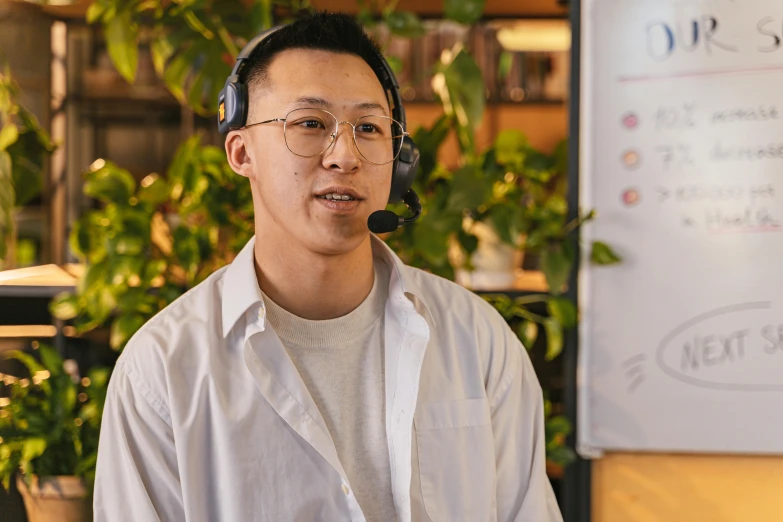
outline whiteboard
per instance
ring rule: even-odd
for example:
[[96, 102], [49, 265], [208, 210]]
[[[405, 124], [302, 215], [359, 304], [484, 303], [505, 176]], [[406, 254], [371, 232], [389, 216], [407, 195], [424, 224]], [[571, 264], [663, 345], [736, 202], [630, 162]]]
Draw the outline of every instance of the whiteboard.
[[[581, 317], [578, 371], [578, 450], [584, 457], [595, 457], [607, 450], [783, 454], [783, 188], [783, 0], [674, 1], [670, 0], [583, 0], [580, 118], [580, 203], [582, 210], [597, 209], [597, 219], [583, 229], [583, 259], [579, 282]], [[625, 259], [621, 265], [602, 267], [591, 265], [587, 257], [592, 239], [607, 242]]]

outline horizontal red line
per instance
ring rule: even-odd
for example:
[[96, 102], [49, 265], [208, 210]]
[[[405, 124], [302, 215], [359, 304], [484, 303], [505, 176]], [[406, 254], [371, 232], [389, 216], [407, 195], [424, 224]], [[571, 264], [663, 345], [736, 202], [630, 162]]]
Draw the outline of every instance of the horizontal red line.
[[715, 76], [737, 74], [744, 74], [783, 71], [783, 65], [778, 65], [774, 66], [749, 68], [727, 69], [700, 70], [654, 75], [620, 76], [617, 81], [622, 83], [631, 82], [639, 82], [659, 80], [706, 76]]
[[713, 234], [740, 233], [746, 233], [769, 232], [779, 232], [782, 228], [778, 226], [767, 226], [765, 227], [752, 227], [740, 228], [734, 229], [730, 228], [718, 230], [709, 230]]

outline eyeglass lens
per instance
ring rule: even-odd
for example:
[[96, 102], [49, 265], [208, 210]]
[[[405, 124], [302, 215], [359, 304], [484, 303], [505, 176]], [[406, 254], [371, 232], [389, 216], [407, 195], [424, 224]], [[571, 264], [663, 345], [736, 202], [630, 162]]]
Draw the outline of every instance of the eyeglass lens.
[[[302, 156], [314, 156], [325, 152], [334, 140], [332, 136], [337, 124], [335, 117], [322, 109], [295, 109], [286, 116], [285, 133], [286, 144], [292, 153]], [[362, 156], [372, 163], [383, 164], [393, 161], [399, 152], [402, 144], [403, 130], [401, 124], [389, 117], [369, 115], [356, 120], [354, 133], [356, 147]]]

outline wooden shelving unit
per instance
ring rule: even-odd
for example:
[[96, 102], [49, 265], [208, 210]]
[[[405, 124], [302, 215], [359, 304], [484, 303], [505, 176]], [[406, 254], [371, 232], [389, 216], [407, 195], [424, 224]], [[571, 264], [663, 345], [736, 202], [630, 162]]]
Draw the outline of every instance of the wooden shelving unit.
[[[562, 18], [567, 16], [568, 11], [567, 2], [560, 0], [486, 0], [483, 14], [487, 18], [529, 17], [549, 17]], [[443, 13], [443, 0], [400, 0], [397, 6], [398, 10], [412, 11], [424, 17], [441, 17]], [[79, 0], [68, 5], [42, 5], [43, 10], [53, 16], [66, 19], [83, 18], [92, 0]], [[312, 4], [318, 9], [326, 9], [330, 11], [339, 11], [354, 14], [358, 12], [358, 4], [356, 0], [313, 0]]]

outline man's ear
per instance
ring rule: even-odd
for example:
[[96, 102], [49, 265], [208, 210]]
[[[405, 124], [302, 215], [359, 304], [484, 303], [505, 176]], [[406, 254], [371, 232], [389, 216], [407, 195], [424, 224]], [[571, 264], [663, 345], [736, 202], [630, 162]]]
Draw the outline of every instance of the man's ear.
[[231, 131], [227, 136], [225, 143], [225, 148], [229, 165], [235, 173], [250, 179], [254, 179], [253, 160], [249, 148], [248, 136], [244, 133], [240, 131]]

